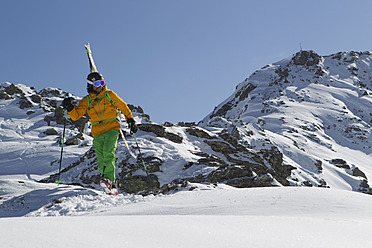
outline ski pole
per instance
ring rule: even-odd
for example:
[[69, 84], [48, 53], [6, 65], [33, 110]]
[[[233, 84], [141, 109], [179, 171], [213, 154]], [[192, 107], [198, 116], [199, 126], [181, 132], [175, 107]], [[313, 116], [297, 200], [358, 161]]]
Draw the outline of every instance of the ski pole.
[[137, 147], [139, 151], [139, 157], [141, 160], [147, 176], [148, 177], [149, 175], [147, 170], [147, 166], [146, 166], [141, 152], [140, 147], [137, 141], [135, 134], [132, 132], [131, 132], [135, 140]]
[[[151, 177], [149, 175], [147, 168], [147, 166], [146, 166], [141, 152], [140, 147], [138, 143], [135, 135], [134, 132], [130, 132], [132, 133], [138, 149], [139, 153], [139, 157], [141, 160], [147, 176], [147, 178], [149, 181], [150, 186], [152, 189], [152, 191], [155, 191], [154, 185], [153, 185]], [[131, 128], [131, 124], [129, 124], [130, 126]]]
[[65, 134], [66, 125], [67, 115], [67, 110], [66, 108], [65, 113], [64, 126], [63, 131], [61, 143], [61, 147], [60, 162], [59, 169], [58, 180], [56, 182], [58, 185], [63, 182], [60, 181], [61, 169], [63, 153], [64, 144]]

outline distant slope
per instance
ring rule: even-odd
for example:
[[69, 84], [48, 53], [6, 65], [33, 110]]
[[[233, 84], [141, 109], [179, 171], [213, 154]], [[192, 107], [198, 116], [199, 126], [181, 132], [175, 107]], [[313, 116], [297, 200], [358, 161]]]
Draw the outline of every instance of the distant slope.
[[201, 122], [200, 126], [206, 128], [223, 128], [238, 138], [240, 144], [256, 149], [272, 146], [278, 147], [283, 156], [284, 163], [295, 167], [288, 179], [292, 185], [319, 186], [370, 192], [368, 181], [372, 176], [371, 148], [372, 144], [371, 131], [372, 116], [370, 112], [372, 105], [371, 101], [372, 77], [371, 63], [372, 56], [371, 52], [342, 52], [328, 56], [321, 56], [312, 51], [301, 51], [291, 57], [266, 66], [254, 73], [237, 87], [236, 91]]

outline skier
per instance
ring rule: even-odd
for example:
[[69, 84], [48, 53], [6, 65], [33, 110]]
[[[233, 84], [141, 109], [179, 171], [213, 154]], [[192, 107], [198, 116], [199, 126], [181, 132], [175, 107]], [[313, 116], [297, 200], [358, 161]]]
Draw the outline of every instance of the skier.
[[102, 74], [96, 72], [92, 72], [87, 77], [87, 90], [89, 94], [81, 100], [77, 107], [74, 107], [71, 102], [73, 98], [65, 98], [62, 103], [62, 106], [67, 109], [67, 111], [72, 120], [76, 121], [87, 113], [91, 119], [92, 125], [92, 129], [91, 133], [94, 138], [93, 142], [95, 149], [99, 170], [102, 176], [100, 184], [108, 194], [117, 194], [117, 187], [115, 181], [115, 154], [120, 127], [119, 121], [117, 117], [119, 109], [124, 114], [129, 125], [131, 132], [136, 133], [138, 129], [132, 115], [131, 111], [123, 100], [112, 90], [108, 90]]

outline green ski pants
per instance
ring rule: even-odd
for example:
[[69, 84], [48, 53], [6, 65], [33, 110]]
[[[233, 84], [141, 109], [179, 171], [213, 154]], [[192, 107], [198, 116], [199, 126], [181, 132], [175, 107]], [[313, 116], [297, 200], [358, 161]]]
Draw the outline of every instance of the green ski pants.
[[115, 182], [115, 162], [116, 158], [115, 154], [117, 146], [117, 142], [119, 134], [119, 130], [113, 129], [112, 130], [94, 137], [93, 143], [95, 147], [95, 152], [96, 152], [99, 171], [104, 177], [109, 179], [113, 182]]

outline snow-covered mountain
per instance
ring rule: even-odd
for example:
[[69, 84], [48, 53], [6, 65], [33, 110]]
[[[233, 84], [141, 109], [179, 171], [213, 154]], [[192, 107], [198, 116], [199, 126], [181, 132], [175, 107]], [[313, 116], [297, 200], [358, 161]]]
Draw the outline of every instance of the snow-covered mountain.
[[[368, 179], [372, 177], [370, 124], [372, 117], [367, 109], [372, 106], [370, 93], [372, 73], [370, 67], [371, 53], [344, 52], [323, 57], [312, 51], [302, 51], [288, 58], [263, 67], [237, 86], [235, 92], [197, 125], [193, 123], [153, 123], [140, 107], [130, 106], [140, 129], [136, 135], [150, 176], [146, 176], [141, 160], [132, 158], [123, 142], [119, 141], [117, 153], [117, 176], [121, 191], [129, 193], [166, 193], [183, 187], [194, 189], [189, 183], [225, 184], [239, 188], [267, 186], [294, 185], [337, 188], [370, 193]], [[46, 88], [38, 92], [31, 87], [19, 84], [3, 83], [0, 87], [0, 137], [1, 141], [0, 148], [0, 175], [23, 174], [28, 178], [45, 182], [55, 182], [59, 166], [64, 113], [60, 105], [65, 96], [74, 97], [76, 105], [80, 98], [58, 89]], [[61, 180], [65, 183], [98, 188], [99, 175], [90, 132], [89, 118], [83, 118], [75, 123], [67, 117], [66, 144], [63, 155]], [[137, 145], [127, 131], [127, 139], [131, 150], [138, 155]], [[126, 131], [126, 122], [121, 125]]]
[[295, 55], [264, 67], [254, 73], [236, 87], [236, 91], [228, 98], [214, 109], [199, 125], [204, 128], [223, 128], [236, 137], [239, 144], [257, 150], [269, 147], [276, 147], [283, 156], [283, 165], [288, 165], [293, 167], [287, 180], [293, 185], [328, 187], [372, 193], [368, 183], [372, 176], [371, 148], [372, 144], [371, 130], [372, 116], [371, 112], [372, 102], [372, 69], [371, 65], [372, 53], [368, 52], [342, 52], [327, 56], [321, 56], [312, 51], [300, 51]]

